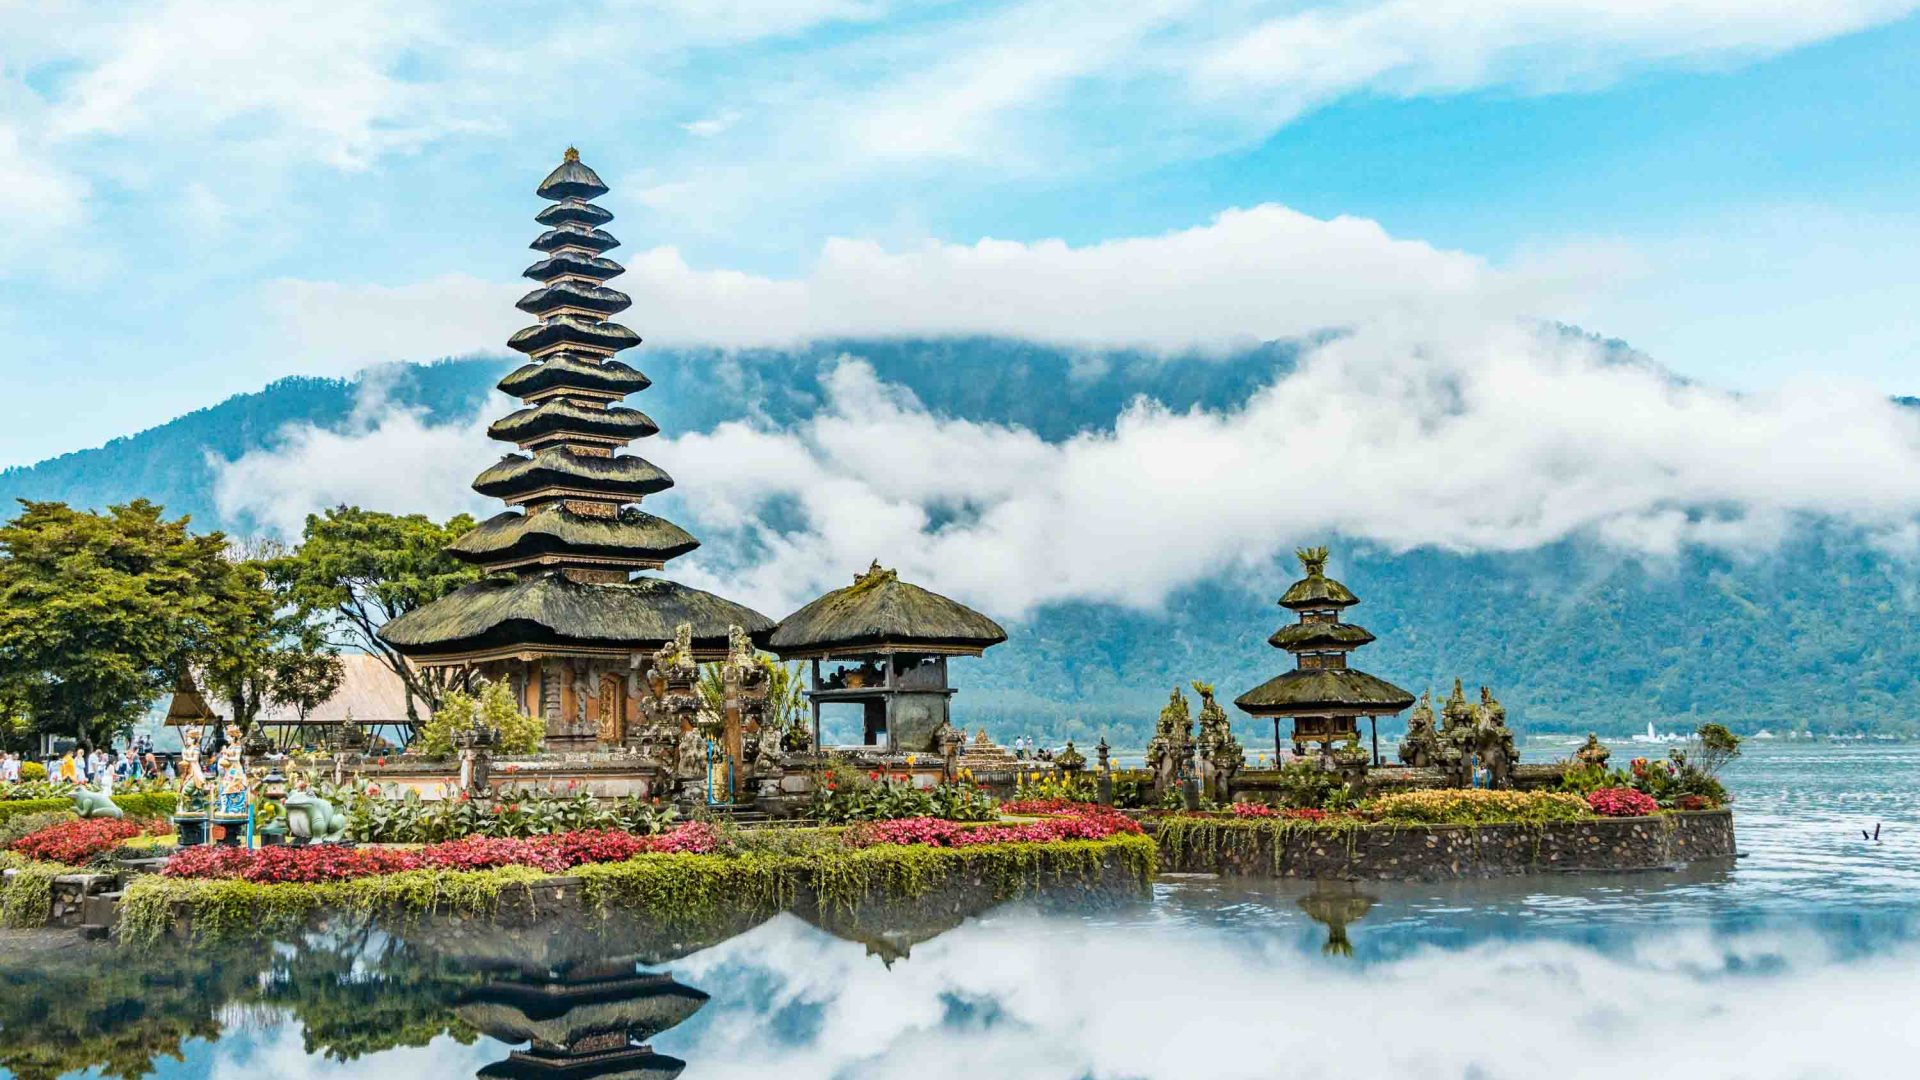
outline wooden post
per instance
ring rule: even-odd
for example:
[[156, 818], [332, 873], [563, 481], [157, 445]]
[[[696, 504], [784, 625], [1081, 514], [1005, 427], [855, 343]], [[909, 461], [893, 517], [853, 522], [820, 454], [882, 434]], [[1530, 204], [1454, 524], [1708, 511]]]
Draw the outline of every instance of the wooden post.
[[811, 661], [811, 681], [813, 693], [809, 694], [813, 732], [813, 748], [816, 753], [823, 751], [824, 747], [821, 741], [821, 709], [818, 693], [821, 686], [820, 661], [817, 657]]
[[1377, 715], [1369, 715], [1372, 736], [1373, 764], [1377, 769], [1381, 764], [1377, 725]]
[[1275, 760], [1274, 767], [1277, 769], [1281, 767], [1282, 758], [1281, 753], [1280, 726], [1280, 719], [1277, 715], [1273, 717], [1274, 733]]

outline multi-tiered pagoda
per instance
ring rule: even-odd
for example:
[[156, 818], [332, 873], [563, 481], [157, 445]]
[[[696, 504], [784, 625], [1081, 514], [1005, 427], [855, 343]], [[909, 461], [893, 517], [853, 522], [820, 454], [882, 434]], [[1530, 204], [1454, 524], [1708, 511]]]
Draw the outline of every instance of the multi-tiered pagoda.
[[539, 319], [507, 342], [529, 360], [500, 381], [499, 389], [521, 399], [524, 406], [491, 425], [489, 435], [519, 448], [479, 475], [473, 488], [510, 506], [457, 540], [448, 552], [484, 568], [489, 577], [388, 623], [381, 634], [418, 665], [471, 667], [487, 678], [509, 678], [528, 712], [546, 718], [550, 747], [620, 742], [647, 659], [688, 623], [697, 659], [725, 657], [731, 625], [760, 636], [773, 621], [739, 604], [650, 575], [699, 545], [693, 535], [637, 505], [674, 483], [663, 470], [640, 456], [622, 452], [630, 441], [658, 433], [647, 414], [620, 404], [651, 381], [615, 355], [641, 343], [636, 332], [609, 319], [631, 305], [631, 298], [605, 284], [624, 270], [604, 254], [619, 242], [601, 228], [613, 215], [591, 201], [609, 190], [572, 148], [536, 192], [552, 203], [535, 217], [546, 229], [530, 245], [544, 256], [523, 274], [539, 284], [516, 305]]
[[[1269, 644], [1295, 655], [1296, 667], [1241, 695], [1234, 704], [1251, 715], [1274, 718], [1276, 749], [1278, 755], [1278, 719], [1286, 716], [1294, 719], [1294, 754], [1305, 755], [1307, 743], [1318, 743], [1324, 751], [1337, 743], [1352, 743], [1358, 740], [1357, 718], [1397, 714], [1414, 704], [1414, 696], [1399, 687], [1349, 666], [1349, 653], [1375, 640], [1375, 636], [1360, 626], [1341, 621], [1341, 611], [1360, 602], [1344, 584], [1325, 575], [1328, 550], [1322, 547], [1297, 551], [1307, 576], [1291, 585], [1278, 603], [1298, 615], [1298, 622], [1281, 628], [1269, 638]], [[1378, 761], [1377, 731], [1373, 757]]]

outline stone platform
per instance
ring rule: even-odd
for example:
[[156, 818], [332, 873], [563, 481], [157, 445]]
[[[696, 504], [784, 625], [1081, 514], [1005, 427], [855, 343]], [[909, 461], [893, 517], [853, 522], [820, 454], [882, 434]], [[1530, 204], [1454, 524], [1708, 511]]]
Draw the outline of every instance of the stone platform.
[[1664, 869], [1702, 860], [1732, 859], [1737, 853], [1731, 812], [1723, 809], [1642, 817], [1534, 824], [1408, 826], [1378, 825], [1350, 828], [1260, 828], [1249, 822], [1222, 820], [1222, 828], [1178, 838], [1152, 818], [1142, 823], [1159, 844], [1162, 872], [1206, 872], [1232, 875], [1331, 880], [1434, 880], [1561, 872], [1598, 872]]

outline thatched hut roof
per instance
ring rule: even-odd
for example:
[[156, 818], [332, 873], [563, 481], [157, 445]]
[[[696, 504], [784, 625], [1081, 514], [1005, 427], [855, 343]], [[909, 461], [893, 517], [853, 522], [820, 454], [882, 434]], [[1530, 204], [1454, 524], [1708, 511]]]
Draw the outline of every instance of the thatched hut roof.
[[651, 380], [637, 369], [617, 360], [599, 361], [562, 352], [550, 355], [542, 360], [528, 363], [512, 371], [497, 384], [497, 389], [517, 397], [527, 398], [560, 388], [600, 392], [622, 396], [643, 390], [651, 385]]
[[545, 448], [528, 455], [510, 454], [481, 473], [473, 482], [474, 491], [511, 502], [534, 491], [557, 489], [600, 493], [635, 501], [643, 496], [665, 490], [674, 484], [670, 476], [646, 459], [631, 455], [596, 457], [570, 453], [557, 448]]
[[673, 639], [678, 624], [690, 623], [697, 651], [717, 655], [725, 653], [729, 628], [737, 625], [750, 634], [763, 637], [774, 625], [771, 619], [741, 604], [661, 578], [643, 577], [622, 583], [577, 583], [556, 572], [513, 579], [495, 577], [478, 582], [387, 623], [380, 636], [412, 658], [430, 659], [520, 645], [652, 650]]
[[1281, 606], [1294, 610], [1308, 610], [1347, 607], [1359, 603], [1358, 598], [1342, 583], [1325, 575], [1325, 566], [1328, 556], [1327, 547], [1298, 549], [1296, 554], [1306, 571], [1307, 576], [1291, 585], [1278, 602]]
[[1384, 680], [1355, 669], [1328, 668], [1287, 671], [1242, 695], [1234, 701], [1237, 707], [1254, 716], [1374, 715], [1396, 713], [1411, 706], [1415, 699], [1412, 694]]
[[530, 513], [504, 512], [469, 530], [446, 548], [448, 555], [486, 566], [549, 554], [563, 553], [663, 562], [698, 548], [698, 541], [676, 524], [632, 507], [623, 507], [618, 516], [605, 518], [578, 514], [561, 506]]
[[646, 414], [635, 409], [619, 406], [602, 409], [586, 408], [564, 399], [548, 399], [533, 407], [519, 409], [496, 421], [489, 427], [488, 436], [494, 439], [526, 445], [545, 440], [576, 436], [590, 436], [621, 441], [648, 437], [658, 432], [658, 425]]
[[906, 651], [976, 654], [1007, 639], [1004, 629], [990, 618], [951, 599], [899, 579], [896, 572], [874, 563], [867, 572], [856, 577], [853, 585], [824, 594], [781, 621], [769, 639], [768, 648], [783, 658], [821, 656], [857, 649], [900, 649]]
[[543, 209], [535, 215], [535, 221], [551, 227], [568, 221], [593, 226], [603, 225], [613, 220], [614, 215], [603, 207], [576, 197], [570, 197]]
[[200, 691], [189, 673], [183, 672], [177, 681], [164, 723], [168, 726], [203, 726], [219, 718]]
[[473, 1027], [510, 1044], [532, 1040], [563, 1047], [589, 1036], [621, 1030], [643, 1043], [688, 1019], [709, 1001], [709, 994], [681, 983], [664, 974], [637, 974], [624, 978], [575, 983], [490, 982], [463, 993], [454, 1010]]

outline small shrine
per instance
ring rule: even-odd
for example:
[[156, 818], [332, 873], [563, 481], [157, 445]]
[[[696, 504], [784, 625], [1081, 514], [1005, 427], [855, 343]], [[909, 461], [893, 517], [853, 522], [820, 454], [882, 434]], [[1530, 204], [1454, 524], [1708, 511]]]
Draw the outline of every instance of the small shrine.
[[1358, 718], [1364, 716], [1374, 721], [1372, 760], [1379, 765], [1377, 717], [1397, 714], [1415, 704], [1412, 693], [1349, 665], [1349, 654], [1376, 639], [1363, 627], [1341, 621], [1341, 611], [1360, 602], [1344, 584], [1325, 575], [1328, 549], [1317, 547], [1296, 552], [1306, 576], [1289, 587], [1277, 603], [1298, 615], [1298, 622], [1281, 628], [1269, 638], [1269, 644], [1295, 655], [1296, 667], [1241, 695], [1234, 703], [1246, 714], [1274, 719], [1276, 758], [1280, 752], [1280, 718], [1293, 718], [1292, 742], [1295, 755], [1306, 756], [1308, 744], [1318, 744], [1322, 756], [1332, 757], [1335, 746], [1358, 747]]
[[513, 335], [506, 344], [529, 359], [497, 385], [524, 405], [491, 425], [489, 436], [518, 447], [476, 477], [474, 491], [503, 500], [510, 508], [480, 524], [449, 546], [449, 554], [484, 568], [489, 576], [387, 623], [380, 635], [410, 660], [425, 668], [458, 668], [511, 686], [523, 710], [544, 720], [549, 750], [620, 748], [640, 711], [648, 660], [686, 625], [692, 629], [687, 647], [697, 662], [726, 659], [733, 626], [758, 639], [772, 628], [772, 619], [732, 601], [651, 574], [699, 545], [682, 527], [639, 509], [643, 499], [674, 485], [664, 470], [624, 448], [660, 431], [653, 419], [621, 402], [650, 385], [648, 377], [614, 356], [641, 343], [638, 333], [609, 319], [631, 305], [631, 298], [605, 284], [624, 270], [604, 254], [620, 243], [601, 228], [614, 216], [592, 201], [609, 190], [572, 148], [536, 190], [550, 205], [535, 216], [546, 229], [530, 245], [542, 257], [522, 273], [538, 285], [515, 305], [539, 321]]
[[768, 639], [768, 648], [782, 659], [811, 661], [810, 700], [815, 746], [819, 747], [822, 706], [851, 705], [861, 709], [863, 746], [892, 752], [941, 753], [941, 733], [950, 728], [949, 656], [980, 656], [986, 648], [1006, 640], [1005, 630], [990, 618], [951, 599], [899, 579], [895, 570], [881, 568], [877, 561], [850, 585], [820, 596], [780, 622]]
[[505, 1043], [529, 1043], [527, 1049], [513, 1051], [507, 1059], [482, 1067], [479, 1077], [525, 1080], [536, 1078], [605, 1078], [669, 1080], [683, 1072], [686, 1062], [652, 1051], [650, 1039], [690, 1018], [710, 999], [708, 994], [680, 983], [669, 974], [638, 971], [630, 956], [557, 972], [513, 972], [497, 976], [460, 995], [454, 1010], [469, 1026]]

